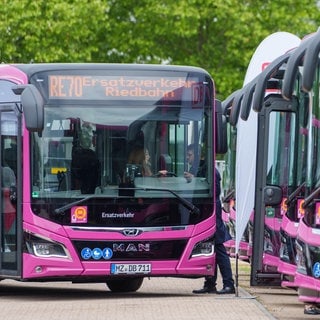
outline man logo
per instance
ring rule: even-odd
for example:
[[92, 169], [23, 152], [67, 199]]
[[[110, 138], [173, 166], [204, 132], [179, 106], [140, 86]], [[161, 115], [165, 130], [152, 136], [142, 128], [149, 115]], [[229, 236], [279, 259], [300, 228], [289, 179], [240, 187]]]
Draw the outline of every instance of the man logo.
[[125, 229], [122, 231], [123, 235], [130, 237], [133, 237], [138, 235], [142, 232], [140, 230], [136, 229]]

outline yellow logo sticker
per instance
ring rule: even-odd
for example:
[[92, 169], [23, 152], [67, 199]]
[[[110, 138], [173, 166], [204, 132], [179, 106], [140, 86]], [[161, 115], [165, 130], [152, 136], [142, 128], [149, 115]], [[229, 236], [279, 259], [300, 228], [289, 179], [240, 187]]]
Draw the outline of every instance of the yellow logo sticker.
[[71, 208], [71, 223], [87, 223], [87, 206], [76, 206]]

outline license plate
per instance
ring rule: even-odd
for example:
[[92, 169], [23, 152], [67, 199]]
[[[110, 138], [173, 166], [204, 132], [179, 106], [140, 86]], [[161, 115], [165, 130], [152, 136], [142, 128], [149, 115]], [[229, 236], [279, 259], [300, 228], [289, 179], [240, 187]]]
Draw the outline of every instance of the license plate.
[[151, 273], [151, 264], [111, 264], [111, 268], [110, 270], [111, 274], [147, 274]]

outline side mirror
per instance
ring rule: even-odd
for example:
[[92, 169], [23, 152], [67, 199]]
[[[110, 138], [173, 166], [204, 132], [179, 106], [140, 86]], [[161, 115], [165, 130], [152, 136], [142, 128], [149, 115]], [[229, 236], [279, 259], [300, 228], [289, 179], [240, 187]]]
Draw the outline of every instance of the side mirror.
[[26, 85], [21, 94], [21, 102], [25, 119], [26, 127], [29, 131], [34, 132], [41, 132], [44, 127], [44, 101], [40, 93], [34, 85], [30, 84]]
[[265, 205], [270, 206], [274, 206], [279, 205], [282, 201], [282, 191], [281, 187], [277, 186], [266, 186], [263, 191], [264, 201]]
[[221, 154], [222, 154], [226, 153], [228, 149], [227, 138], [227, 122], [226, 117], [227, 116], [223, 115], [221, 101], [217, 100], [215, 101], [216, 109], [215, 108], [216, 116], [216, 129], [215, 133], [216, 137], [216, 153]]
[[304, 64], [302, 82], [302, 87], [305, 92], [307, 92], [311, 91], [315, 77], [318, 63], [320, 47], [320, 29], [319, 28], [314, 38], [314, 39], [307, 48], [306, 51], [304, 60]]

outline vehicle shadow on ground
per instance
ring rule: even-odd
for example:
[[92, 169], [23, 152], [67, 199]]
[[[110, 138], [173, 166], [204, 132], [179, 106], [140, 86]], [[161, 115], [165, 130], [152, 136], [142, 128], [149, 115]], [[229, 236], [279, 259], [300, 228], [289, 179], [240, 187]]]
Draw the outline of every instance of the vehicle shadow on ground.
[[170, 293], [148, 292], [141, 291], [125, 293], [115, 293], [108, 290], [107, 285], [105, 290], [99, 288], [95, 289], [75, 288], [65, 288], [51, 287], [48, 285], [47, 287], [32, 285], [33, 286], [14, 285], [6, 284], [4, 285], [0, 283], [0, 296], [2, 299], [6, 297], [15, 297], [24, 301], [30, 300], [45, 301], [57, 301], [64, 300], [62, 301], [97, 299], [119, 299], [121, 296], [121, 299], [143, 299], [149, 299], [163, 297], [186, 297], [192, 294], [175, 293], [173, 292]]

